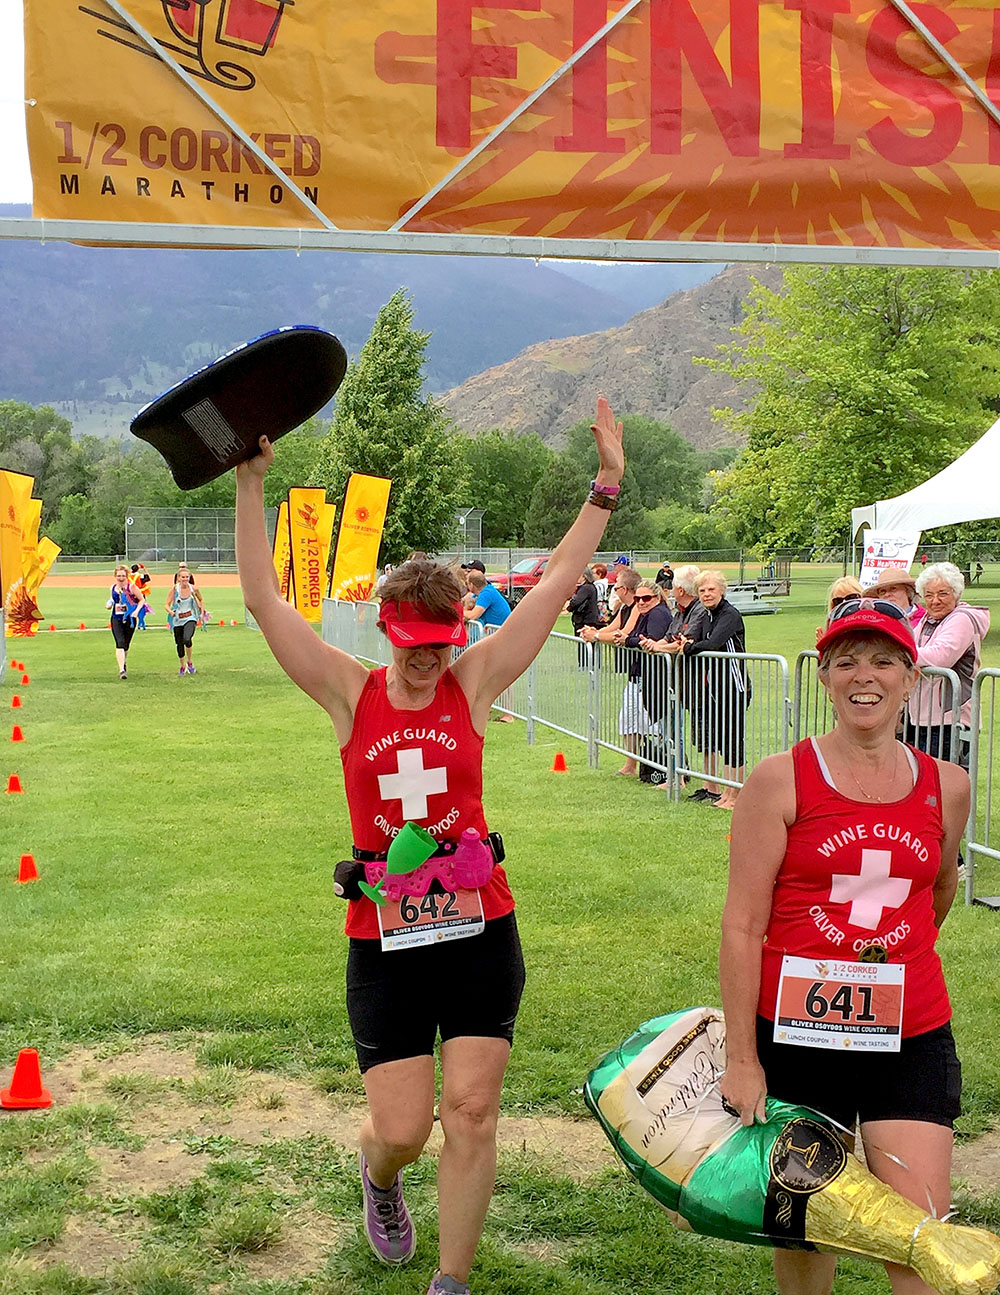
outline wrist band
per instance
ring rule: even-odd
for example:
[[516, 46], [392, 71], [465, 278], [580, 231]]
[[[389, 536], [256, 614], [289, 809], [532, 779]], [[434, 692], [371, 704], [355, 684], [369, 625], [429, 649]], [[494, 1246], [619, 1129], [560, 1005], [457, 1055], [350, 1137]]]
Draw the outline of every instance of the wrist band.
[[617, 495], [610, 495], [597, 492], [592, 490], [585, 502], [602, 509], [606, 511], [614, 511], [618, 506], [619, 501]]
[[591, 492], [599, 494], [614, 497], [618, 495], [620, 490], [620, 485], [607, 485], [598, 483], [596, 479], [591, 482]]

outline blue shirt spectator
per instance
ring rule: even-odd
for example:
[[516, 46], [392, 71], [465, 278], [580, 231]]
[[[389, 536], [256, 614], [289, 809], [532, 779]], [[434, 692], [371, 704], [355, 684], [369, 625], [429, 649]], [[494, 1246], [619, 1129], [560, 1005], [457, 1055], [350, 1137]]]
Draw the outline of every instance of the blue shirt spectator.
[[505, 622], [511, 611], [510, 605], [496, 587], [486, 581], [480, 572], [474, 570], [469, 572], [467, 579], [470, 592], [475, 595], [475, 601], [466, 613], [466, 620], [480, 621], [484, 626], [499, 626]]

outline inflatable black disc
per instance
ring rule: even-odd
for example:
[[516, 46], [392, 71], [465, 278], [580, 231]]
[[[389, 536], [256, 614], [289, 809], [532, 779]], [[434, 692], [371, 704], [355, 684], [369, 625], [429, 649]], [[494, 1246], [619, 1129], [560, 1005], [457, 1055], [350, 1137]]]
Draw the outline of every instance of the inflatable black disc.
[[176, 385], [141, 410], [130, 425], [131, 433], [153, 445], [166, 461], [178, 486], [187, 490], [209, 482], [257, 453], [259, 436], [267, 435], [272, 441], [301, 425], [331, 399], [346, 374], [346, 350], [335, 336], [314, 326], [298, 325], [273, 330], [238, 347]]

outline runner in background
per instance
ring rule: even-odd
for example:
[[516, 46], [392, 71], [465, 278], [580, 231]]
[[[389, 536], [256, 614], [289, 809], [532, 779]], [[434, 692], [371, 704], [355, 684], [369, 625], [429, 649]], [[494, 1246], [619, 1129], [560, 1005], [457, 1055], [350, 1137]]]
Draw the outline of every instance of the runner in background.
[[[622, 427], [602, 397], [593, 427], [601, 466], [577, 518], [549, 560], [543, 577], [499, 628], [468, 648], [452, 665], [453, 649], [466, 643], [461, 582], [453, 571], [418, 555], [392, 572], [381, 588], [379, 627], [391, 643], [392, 664], [375, 671], [321, 639], [279, 592], [264, 524], [263, 479], [274, 457], [270, 443], [262, 436], [259, 456], [237, 468], [236, 552], [244, 598], [280, 665], [293, 681], [329, 713], [340, 744], [356, 859], [376, 867], [403, 826], [413, 823], [443, 843], [431, 865], [447, 868], [446, 848], [470, 831], [472, 852], [481, 852], [488, 834], [482, 806], [482, 748], [493, 702], [538, 655], [589, 557], [598, 549], [623, 476]], [[435, 1120], [435, 1042], [441, 1033], [441, 1092], [438, 1107], [444, 1142], [437, 1170], [440, 1262], [428, 1295], [464, 1295], [494, 1183], [500, 1094], [525, 975], [510, 889], [495, 849], [484, 883], [426, 893], [423, 902], [377, 906], [365, 895], [348, 903], [348, 1009], [370, 1108], [359, 1140], [365, 1233], [377, 1259], [399, 1265], [412, 1258], [416, 1244], [413, 1224], [403, 1199], [401, 1170], [420, 1156]]]
[[127, 656], [136, 627], [140, 611], [148, 606], [142, 591], [133, 584], [127, 567], [123, 565], [114, 568], [114, 578], [106, 608], [111, 611], [110, 626], [114, 638], [116, 659], [121, 680], [127, 680]]
[[138, 628], [144, 631], [146, 627], [145, 622], [147, 615], [151, 610], [148, 601], [148, 596], [151, 584], [151, 578], [145, 566], [141, 564], [132, 564], [131, 571], [132, 581], [143, 594], [145, 603], [140, 607], [138, 615]]
[[[764, 1117], [764, 1095], [811, 1107], [851, 1131], [859, 1120], [868, 1166], [877, 1177], [939, 1219], [950, 1210], [952, 1126], [960, 1110], [960, 1070], [950, 1026], [951, 1009], [935, 941], [956, 893], [958, 847], [969, 809], [970, 783], [964, 771], [896, 741], [897, 716], [917, 681], [916, 648], [903, 611], [891, 603], [863, 601], [836, 606], [819, 644], [819, 676], [837, 716], [835, 729], [761, 762], [748, 777], [732, 819], [729, 887], [723, 918], [720, 976], [727, 1037], [727, 1067], [721, 1093], [748, 1125]], [[829, 1295], [837, 1260], [828, 1254], [778, 1249], [773, 1256], [780, 1295]], [[931, 1290], [909, 1268], [886, 1264], [894, 1295], [921, 1295]], [[827, 967], [826, 978], [818, 983], [817, 964]]]
[[179, 571], [166, 603], [168, 621], [172, 628], [179, 664], [178, 676], [193, 675], [197, 672], [193, 662], [193, 641], [196, 628], [206, 615], [203, 601], [186, 570]]

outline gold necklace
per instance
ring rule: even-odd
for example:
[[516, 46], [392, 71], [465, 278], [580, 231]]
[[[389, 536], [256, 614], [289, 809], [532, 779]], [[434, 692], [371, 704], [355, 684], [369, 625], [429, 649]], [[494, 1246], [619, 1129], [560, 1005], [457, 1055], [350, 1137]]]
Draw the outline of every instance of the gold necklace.
[[[884, 803], [884, 798], [880, 796], [875, 796], [868, 793], [857, 777], [849, 761], [845, 759], [847, 769], [859, 790], [867, 801], [879, 803]], [[894, 746], [892, 779], [894, 782], [896, 774], [895, 771], [898, 766], [899, 750], [899, 743], [895, 741]], [[884, 771], [884, 765], [882, 770], [877, 771], [880, 773]]]

